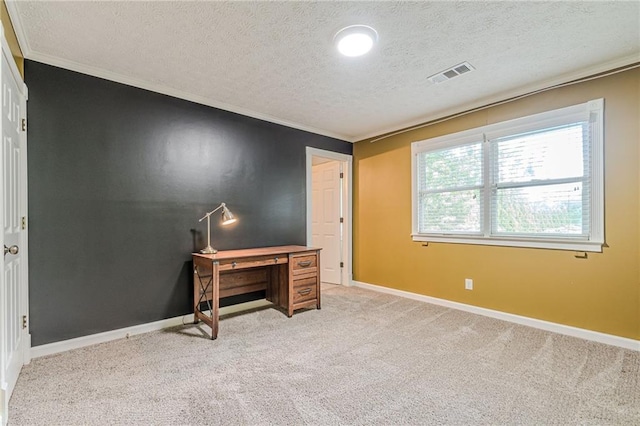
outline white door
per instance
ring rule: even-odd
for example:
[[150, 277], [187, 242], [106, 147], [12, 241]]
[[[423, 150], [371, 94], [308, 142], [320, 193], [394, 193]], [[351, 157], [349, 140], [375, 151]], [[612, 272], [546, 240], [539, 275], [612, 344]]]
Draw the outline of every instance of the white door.
[[20, 77], [5, 40], [2, 37], [1, 90], [1, 110], [2, 118], [1, 125], [2, 141], [0, 153], [0, 163], [2, 167], [0, 175], [0, 197], [2, 204], [0, 211], [0, 222], [3, 226], [2, 241], [4, 247], [4, 260], [0, 269], [1, 282], [0, 289], [0, 343], [1, 347], [0, 394], [0, 424], [7, 424], [8, 402], [25, 359], [26, 339], [27, 334], [23, 324], [23, 315], [26, 315], [26, 234], [23, 230], [23, 218], [26, 214], [26, 138], [23, 120], [26, 108], [26, 88]]
[[342, 244], [340, 219], [341, 215], [341, 194], [340, 161], [330, 161], [325, 163], [313, 166], [312, 177], [312, 246], [321, 248], [321, 280], [328, 283], [341, 284], [341, 248]]

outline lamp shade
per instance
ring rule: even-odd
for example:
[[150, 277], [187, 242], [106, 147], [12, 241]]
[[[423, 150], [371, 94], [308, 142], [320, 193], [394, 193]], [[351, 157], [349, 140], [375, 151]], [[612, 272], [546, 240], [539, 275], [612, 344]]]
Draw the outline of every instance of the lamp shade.
[[232, 213], [226, 206], [223, 202], [222, 207], [222, 225], [227, 225], [236, 222], [236, 219]]

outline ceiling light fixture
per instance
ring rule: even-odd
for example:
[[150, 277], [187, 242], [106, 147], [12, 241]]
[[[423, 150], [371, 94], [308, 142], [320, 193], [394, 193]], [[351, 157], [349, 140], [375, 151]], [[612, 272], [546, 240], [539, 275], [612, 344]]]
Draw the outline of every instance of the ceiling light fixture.
[[378, 33], [372, 27], [364, 25], [352, 25], [342, 29], [335, 34], [334, 41], [339, 52], [344, 55], [350, 57], [355, 57], [363, 55], [370, 51], [378, 39]]

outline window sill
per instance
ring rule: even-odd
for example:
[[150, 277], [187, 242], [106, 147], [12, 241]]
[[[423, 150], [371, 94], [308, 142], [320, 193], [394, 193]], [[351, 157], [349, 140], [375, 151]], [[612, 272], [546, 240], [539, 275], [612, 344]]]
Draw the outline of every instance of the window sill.
[[497, 237], [487, 238], [476, 236], [439, 236], [419, 234], [412, 234], [412, 241], [462, 244], [499, 246], [528, 248], [575, 251], [592, 252], [602, 252], [603, 242], [560, 240], [541, 240], [502, 238]]

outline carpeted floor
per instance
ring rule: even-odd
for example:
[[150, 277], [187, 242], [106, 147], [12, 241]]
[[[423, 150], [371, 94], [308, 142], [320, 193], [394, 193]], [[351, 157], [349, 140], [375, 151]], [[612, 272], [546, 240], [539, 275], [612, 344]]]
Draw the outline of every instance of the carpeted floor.
[[361, 289], [327, 286], [323, 288], [323, 309], [302, 311], [290, 318], [275, 309], [265, 309], [222, 319], [216, 342], [202, 336], [206, 326], [188, 325], [36, 359], [23, 369], [10, 403], [10, 425], [101, 425], [105, 424], [202, 425], [392, 425], [455, 424], [640, 424], [640, 353], [537, 330], [442, 307]]

